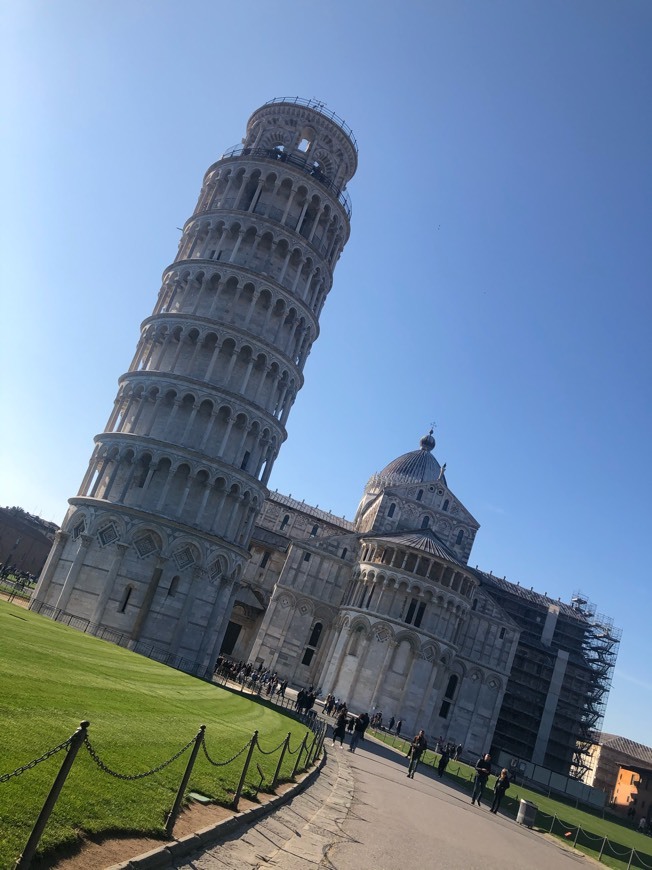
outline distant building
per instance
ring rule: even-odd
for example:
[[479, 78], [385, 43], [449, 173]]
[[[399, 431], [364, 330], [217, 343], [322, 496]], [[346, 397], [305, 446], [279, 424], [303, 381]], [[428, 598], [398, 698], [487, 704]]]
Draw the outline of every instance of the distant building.
[[614, 809], [621, 811], [627, 816], [635, 820], [645, 819], [648, 824], [652, 818], [652, 768], [628, 766], [619, 767], [613, 795], [612, 804]]
[[26, 572], [35, 576], [39, 575], [44, 565], [59, 527], [55, 524], [32, 515], [18, 507], [0, 508], [0, 563], [6, 566], [14, 565], [18, 571]]
[[604, 732], [595, 737], [589, 751], [587, 769], [583, 777], [585, 783], [603, 791], [607, 796], [608, 802], [614, 802], [621, 768], [626, 768], [631, 770], [652, 769], [652, 747], [647, 746], [617, 735]]

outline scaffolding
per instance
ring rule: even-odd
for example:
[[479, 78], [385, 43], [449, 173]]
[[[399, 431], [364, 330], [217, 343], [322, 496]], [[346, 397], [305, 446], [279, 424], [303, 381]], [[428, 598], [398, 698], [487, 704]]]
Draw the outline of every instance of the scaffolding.
[[571, 600], [571, 605], [578, 615], [584, 616], [586, 626], [582, 646], [582, 654], [587, 670], [587, 684], [579, 719], [577, 737], [570, 774], [573, 779], [583, 779], [590, 769], [590, 753], [594, 740], [594, 734], [599, 731], [605, 712], [612, 681], [622, 630], [614, 626], [613, 619], [597, 612], [596, 606], [580, 591], [576, 591]]

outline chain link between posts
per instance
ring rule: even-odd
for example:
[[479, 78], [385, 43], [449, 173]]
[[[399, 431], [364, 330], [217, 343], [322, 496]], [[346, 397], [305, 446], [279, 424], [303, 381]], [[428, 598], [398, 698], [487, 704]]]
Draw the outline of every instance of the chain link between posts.
[[118, 779], [132, 781], [144, 778], [162, 770], [171, 764], [185, 752], [188, 750], [195, 740], [195, 736], [174, 755], [169, 759], [152, 769], [142, 773], [131, 775], [124, 774], [114, 771], [105, 764], [91, 744], [87, 736], [84, 741], [85, 746], [96, 765], [104, 772]]
[[206, 746], [205, 737], [204, 737], [201, 744], [205, 756], [210, 764], [216, 767], [226, 766], [235, 760], [247, 750], [250, 746], [253, 738], [250, 739], [237, 753], [227, 760], [222, 762], [218, 762], [212, 759], [209, 754]]
[[304, 746], [303, 742], [301, 742], [297, 749], [293, 750], [290, 747], [289, 740], [287, 750], [288, 754], [293, 755], [297, 753]]
[[71, 744], [72, 738], [68, 738], [68, 739], [27, 764], [20, 767], [8, 774], [0, 775], [0, 783], [3, 783], [14, 777], [18, 777], [23, 773], [35, 767], [39, 764], [66, 748]]
[[257, 747], [261, 754], [266, 755], [272, 755], [279, 751], [284, 744], [287, 738], [284, 738], [278, 746], [273, 749], [269, 751], [265, 751], [261, 746], [259, 741], [257, 739]]

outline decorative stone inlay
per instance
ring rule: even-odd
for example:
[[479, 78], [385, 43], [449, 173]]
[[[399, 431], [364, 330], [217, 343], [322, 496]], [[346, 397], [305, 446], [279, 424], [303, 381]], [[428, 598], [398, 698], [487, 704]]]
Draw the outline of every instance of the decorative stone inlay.
[[385, 643], [390, 638], [392, 634], [389, 628], [385, 626], [381, 626], [375, 629], [375, 635], [377, 640], [381, 643]]
[[112, 523], [101, 529], [98, 533], [98, 538], [101, 546], [105, 546], [116, 541], [119, 537], [118, 532], [114, 524]]
[[223, 572], [223, 568], [221, 563], [218, 558], [208, 569], [209, 579], [211, 583], [216, 583], [221, 577]]
[[148, 534], [139, 538], [134, 542], [134, 546], [138, 554], [141, 558], [144, 558], [157, 550], [156, 543], [152, 535]]
[[194, 564], [195, 560], [193, 553], [190, 547], [186, 547], [174, 554], [175, 561], [179, 569], [182, 570]]

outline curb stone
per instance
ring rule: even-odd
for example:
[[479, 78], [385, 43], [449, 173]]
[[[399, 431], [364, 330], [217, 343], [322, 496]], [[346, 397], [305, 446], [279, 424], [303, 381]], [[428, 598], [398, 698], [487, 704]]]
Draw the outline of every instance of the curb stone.
[[110, 866], [106, 870], [149, 870], [170, 865], [173, 860], [178, 860], [206, 847], [215, 845], [222, 839], [234, 831], [244, 829], [283, 806], [311, 785], [319, 775], [326, 762], [326, 753], [324, 753], [317, 766], [300, 781], [283, 794], [274, 797], [268, 802], [234, 815], [220, 822], [176, 840], [169, 841], [154, 849], [121, 863]]

